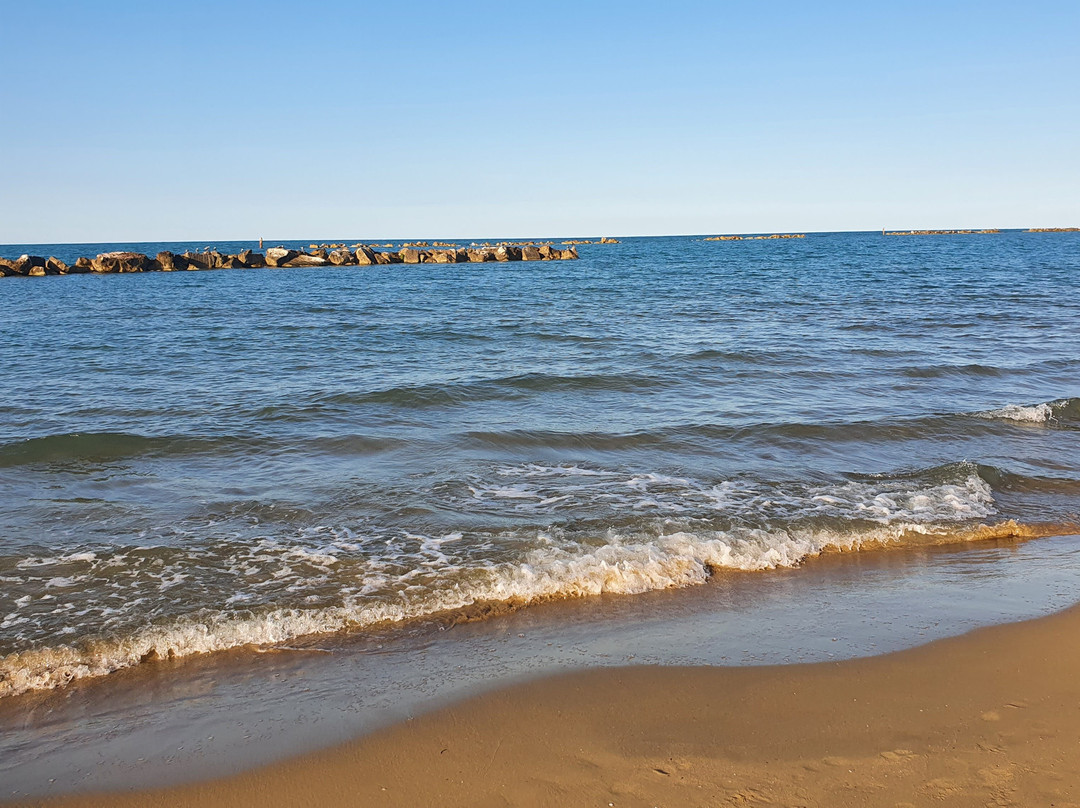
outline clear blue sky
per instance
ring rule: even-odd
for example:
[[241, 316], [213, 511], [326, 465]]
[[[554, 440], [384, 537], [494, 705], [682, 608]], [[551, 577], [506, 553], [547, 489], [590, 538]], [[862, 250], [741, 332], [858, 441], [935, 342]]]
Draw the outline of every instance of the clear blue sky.
[[0, 243], [133, 240], [620, 235], [934, 227], [1080, 226], [1080, 3], [652, 2], [250, 2], [0, 1]]

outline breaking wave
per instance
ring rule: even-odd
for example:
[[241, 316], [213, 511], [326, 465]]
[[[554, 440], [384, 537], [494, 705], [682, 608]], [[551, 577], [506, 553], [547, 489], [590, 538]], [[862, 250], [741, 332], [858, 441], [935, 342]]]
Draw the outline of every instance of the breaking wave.
[[1033, 423], [1048, 423], [1073, 420], [1080, 416], [1080, 398], [1071, 398], [1030, 405], [1010, 404], [998, 409], [976, 413], [977, 417], [993, 420], [1003, 420]]
[[504, 467], [455, 494], [481, 507], [497, 503], [554, 517], [563, 509], [601, 500], [635, 516], [624, 521], [490, 533], [453, 533], [436, 536], [375, 534], [362, 536], [345, 529], [318, 528], [287, 539], [221, 542], [198, 549], [147, 547], [87, 549], [61, 556], [8, 559], [0, 569], [0, 577], [16, 595], [14, 610], [0, 619], [0, 627], [15, 633], [47, 614], [74, 621], [73, 592], [97, 588], [92, 602], [104, 605], [91, 623], [70, 635], [87, 638], [58, 644], [58, 632], [27, 634], [24, 647], [0, 659], [0, 696], [56, 687], [77, 679], [102, 675], [150, 660], [286, 642], [308, 635], [345, 632], [424, 618], [463, 620], [546, 601], [604, 594], [624, 595], [702, 584], [721, 570], [751, 572], [794, 566], [821, 553], [1059, 534], [1068, 528], [990, 521], [996, 512], [992, 490], [973, 465], [961, 463], [898, 478], [864, 479], [824, 485], [783, 486], [745, 481], [714, 483], [656, 474], [629, 475], [611, 470], [531, 464]]

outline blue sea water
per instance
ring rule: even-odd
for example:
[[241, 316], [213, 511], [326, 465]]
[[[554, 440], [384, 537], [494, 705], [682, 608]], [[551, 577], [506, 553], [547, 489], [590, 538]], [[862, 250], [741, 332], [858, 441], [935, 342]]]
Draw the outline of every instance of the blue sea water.
[[[698, 237], [631, 238], [612, 245], [581, 245], [579, 262], [229, 270], [125, 275], [0, 278], [0, 696], [53, 687], [152, 660], [435, 618], [473, 618], [488, 609], [603, 593], [627, 594], [722, 581], [723, 571], [797, 566], [822, 552], [1067, 534], [1080, 518], [1080, 233], [1013, 233], [895, 237], [872, 233], [825, 233], [792, 240], [707, 242]], [[250, 243], [206, 245], [18, 245], [0, 248], [0, 256], [54, 255], [66, 261], [110, 249], [251, 248]]]

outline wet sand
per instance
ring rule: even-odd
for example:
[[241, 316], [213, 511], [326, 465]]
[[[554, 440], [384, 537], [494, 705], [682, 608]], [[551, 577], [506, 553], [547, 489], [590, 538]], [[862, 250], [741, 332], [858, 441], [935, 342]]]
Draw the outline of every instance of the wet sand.
[[586, 671], [541, 679], [476, 697], [341, 746], [225, 779], [153, 792], [74, 797], [44, 804], [71, 806], [489, 806], [510, 805], [693, 806], [766, 803], [815, 806], [896, 805], [1080, 805], [1080, 606], [1030, 622], [981, 629], [966, 635], [879, 657], [813, 664], [740, 668], [649, 666]]

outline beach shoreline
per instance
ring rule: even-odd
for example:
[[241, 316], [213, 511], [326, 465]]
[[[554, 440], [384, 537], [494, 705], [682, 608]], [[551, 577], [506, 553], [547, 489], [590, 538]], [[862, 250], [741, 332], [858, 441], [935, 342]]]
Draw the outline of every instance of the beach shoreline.
[[987, 628], [904, 651], [838, 662], [752, 667], [652, 666], [593, 669], [545, 677], [482, 694], [338, 746], [226, 778], [161, 790], [77, 796], [10, 803], [93, 808], [97, 806], [340, 805], [708, 805], [764, 802], [787, 805], [1075, 805], [1080, 792], [1080, 651], [1073, 639], [1080, 630], [1080, 605], [1047, 617]]
[[1080, 627], [1080, 606], [1029, 622], [994, 627], [884, 656], [833, 663], [753, 668], [651, 667], [592, 670], [546, 678], [479, 696], [342, 746], [222, 780], [155, 792], [82, 796], [15, 804], [68, 806], [183, 805], [709, 805], [756, 801], [795, 805], [900, 805], [1071, 804], [1080, 792], [1080, 654], [1072, 641]]

